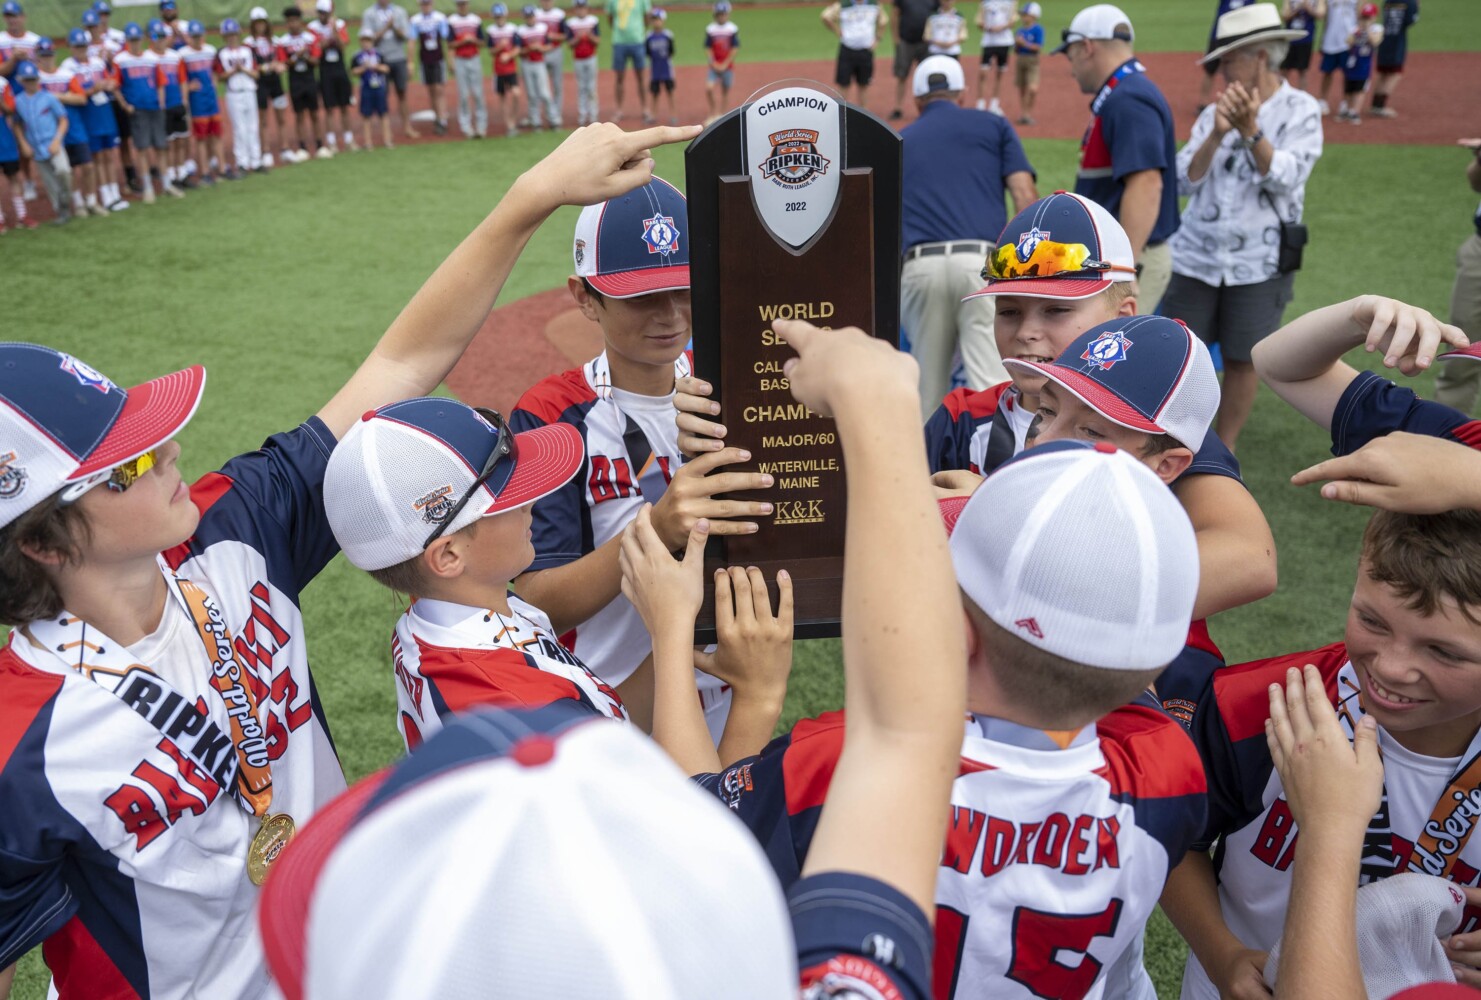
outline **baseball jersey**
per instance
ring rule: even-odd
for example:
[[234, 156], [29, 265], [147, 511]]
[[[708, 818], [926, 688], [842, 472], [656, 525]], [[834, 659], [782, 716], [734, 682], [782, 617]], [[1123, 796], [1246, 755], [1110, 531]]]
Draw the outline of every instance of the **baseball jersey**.
[[534, 46], [547, 44], [547, 27], [539, 23], [535, 24], [523, 24], [516, 27], [515, 32], [516, 39], [520, 52], [520, 57], [523, 61], [533, 63], [542, 63], [545, 57], [543, 49]]
[[[42, 89], [57, 96], [59, 100], [67, 94], [85, 98], [89, 95], [82, 78], [64, 64], [54, 71], [40, 71], [40, 85]], [[85, 120], [85, 105], [63, 104], [68, 120], [68, 130], [65, 140], [65, 145], [87, 144], [89, 135]]]
[[1014, 49], [1016, 55], [1037, 57], [1042, 51], [1045, 40], [1045, 33], [1042, 24], [1020, 27], [1014, 34]]
[[215, 71], [217, 63], [217, 50], [213, 45], [205, 44], [199, 49], [187, 46], [180, 54], [187, 85], [199, 84], [198, 89], [189, 89], [188, 96], [190, 114], [194, 117], [209, 117], [221, 113], [217, 94]]
[[250, 37], [246, 42], [247, 46], [251, 48], [258, 67], [264, 72], [268, 72], [267, 66], [278, 61], [277, 37], [263, 35]]
[[1382, 22], [1383, 40], [1377, 51], [1377, 64], [1380, 70], [1402, 67], [1406, 61], [1407, 51], [1407, 30], [1419, 20], [1418, 0], [1387, 0], [1382, 7]]
[[478, 58], [483, 39], [482, 20], [479, 15], [471, 13], [464, 15], [455, 13], [447, 18], [451, 34], [454, 56], [463, 59]]
[[1314, 39], [1316, 23], [1316, 17], [1308, 0], [1298, 0], [1293, 7], [1291, 17], [1284, 22], [1287, 28], [1304, 32], [1304, 37], [1293, 41], [1297, 45], [1310, 45]]
[[1376, 50], [1383, 37], [1382, 25], [1373, 24], [1366, 30], [1358, 29], [1354, 31], [1343, 65], [1345, 79], [1354, 81], [1370, 79]]
[[182, 85], [183, 69], [182, 57], [178, 49], [166, 48], [164, 52], [158, 54], [159, 63], [164, 81], [165, 90], [164, 94], [165, 108], [170, 109], [182, 106], [184, 102]]
[[305, 30], [297, 33], [286, 33], [275, 39], [276, 57], [277, 61], [288, 65], [291, 76], [312, 76], [314, 69], [314, 62], [321, 54], [318, 37], [312, 32]]
[[650, 33], [645, 40], [645, 50], [651, 62], [650, 79], [657, 82], [674, 80], [672, 61], [675, 50], [675, 41], [673, 31], [666, 29], [662, 29]]
[[965, 19], [953, 11], [944, 11], [933, 15], [927, 19], [924, 35], [930, 54], [959, 55], [961, 50], [960, 40], [965, 27]]
[[124, 50], [125, 46], [122, 41], [114, 41], [107, 33], [91, 36], [87, 49], [87, 54], [90, 59], [98, 58], [110, 63], [115, 55]]
[[225, 85], [228, 92], [255, 92], [257, 88], [256, 80], [248, 73], [256, 64], [256, 58], [251, 48], [245, 45], [221, 48], [217, 54], [217, 71], [226, 81]]
[[1127, 175], [1147, 170], [1160, 170], [1164, 178], [1158, 217], [1148, 237], [1148, 245], [1163, 242], [1177, 230], [1180, 221], [1176, 167], [1177, 146], [1171, 110], [1162, 92], [1146, 74], [1144, 66], [1134, 58], [1119, 66], [1098, 91], [1091, 104], [1092, 119], [1083, 136], [1074, 192], [1096, 202], [1118, 219]]
[[449, 27], [446, 15], [436, 10], [427, 13], [418, 12], [410, 17], [411, 37], [417, 40], [422, 62], [430, 64], [441, 62], [443, 55], [443, 42], [449, 35]]
[[361, 86], [373, 89], [378, 89], [387, 85], [387, 73], [374, 68], [383, 64], [379, 52], [373, 49], [369, 50], [362, 50], [353, 55], [352, 66], [357, 68], [363, 65], [368, 67], [361, 75]]
[[120, 93], [128, 105], [142, 110], [159, 110], [163, 107], [160, 101], [160, 88], [165, 86], [164, 71], [156, 54], [146, 49], [137, 55], [126, 50], [114, 56], [114, 65], [120, 79]]
[[271, 768], [271, 813], [287, 813], [300, 825], [345, 786], [309, 668], [298, 595], [338, 550], [322, 507], [322, 480], [335, 438], [317, 417], [200, 479], [190, 491], [201, 520], [191, 539], [161, 555], [161, 571], [191, 581], [209, 601], [197, 620], [172, 595], [157, 631], [125, 648], [75, 618], [50, 619], [13, 632], [0, 655], [0, 885], [0, 967], [41, 943], [61, 1000], [101, 997], [175, 998], [259, 996], [271, 989], [254, 920], [257, 890], [246, 877], [246, 851], [260, 824], [238, 801], [238, 759], [227, 702], [209, 680], [219, 649], [229, 649], [258, 705], [255, 718]]
[[597, 47], [597, 41], [600, 36], [600, 28], [599, 19], [594, 15], [589, 14], [583, 17], [567, 18], [564, 23], [566, 32], [571, 40], [570, 48], [574, 59], [587, 59], [594, 57]]
[[34, 59], [35, 48], [39, 44], [40, 36], [33, 31], [27, 30], [18, 36], [13, 35], [8, 31], [0, 31], [0, 64], [13, 59], [17, 61]]
[[[1015, 18], [1014, 0], [982, 0], [980, 7], [983, 23], [987, 26], [983, 32], [981, 40], [982, 48], [1011, 46], [1014, 41], [1012, 25]], [[998, 26], [996, 31], [992, 26]]]
[[88, 135], [92, 138], [109, 138], [117, 135], [117, 120], [113, 110], [109, 93], [102, 86], [114, 77], [114, 72], [103, 58], [89, 54], [84, 62], [71, 57], [62, 63], [63, 68], [69, 69], [80, 77], [89, 93], [88, 103], [84, 109], [84, 118]]
[[566, 27], [566, 12], [557, 6], [550, 9], [537, 8], [536, 15], [536, 22], [545, 25], [547, 32], [547, 39], [550, 44], [558, 46], [569, 36]]
[[328, 23], [316, 19], [308, 23], [308, 29], [318, 40], [324, 64], [342, 64], [344, 59], [343, 50], [350, 40], [344, 19], [334, 18]]
[[833, 8], [837, 21], [841, 47], [861, 51], [872, 49], [877, 41], [880, 16], [880, 9], [877, 4], [869, 2], [839, 4]]
[[617, 693], [597, 678], [559, 640], [544, 613], [513, 595], [509, 596], [511, 615], [442, 601], [419, 599], [397, 621], [392, 640], [392, 663], [397, 682], [398, 726], [409, 751], [440, 730], [447, 715], [483, 705], [534, 709], [567, 698], [599, 715], [627, 721], [628, 715]]
[[[1199, 834], [1205, 820], [1203, 771], [1193, 745], [1181, 728], [1146, 698], [1115, 711], [1064, 743], [1045, 733], [984, 716], [969, 716], [951, 797], [952, 813], [938, 870], [934, 976], [937, 998], [1156, 997], [1145, 971], [1123, 966], [1159, 897], [1167, 876]], [[799, 723], [756, 756], [695, 781], [727, 804], [757, 836], [785, 887], [799, 877], [845, 737], [844, 713], [836, 712]]]
[[1345, 52], [1348, 47], [1350, 37], [1357, 27], [1358, 19], [1357, 15], [1359, 0], [1328, 0], [1327, 9], [1322, 38], [1321, 50], [1322, 54], [1333, 54]]
[[16, 111], [13, 91], [7, 78], [0, 76], [0, 163], [11, 163], [19, 160], [19, 146], [9, 124], [10, 118]]
[[[1284, 683], [1287, 668], [1316, 665], [1349, 740], [1363, 712], [1358, 678], [1342, 642], [1320, 648], [1229, 667], [1214, 676], [1195, 716], [1191, 734], [1205, 764], [1208, 780], [1208, 824], [1200, 840], [1200, 849], [1221, 838], [1213, 860], [1219, 876], [1219, 900], [1225, 923], [1247, 948], [1269, 950], [1281, 935], [1290, 889], [1291, 869], [1298, 832], [1268, 750], [1263, 725], [1269, 714], [1267, 688], [1272, 683]], [[1451, 759], [1430, 758], [1409, 751], [1380, 726], [1378, 739], [1384, 762], [1384, 785], [1390, 843], [1373, 852], [1371, 840], [1364, 854], [1365, 875], [1378, 853], [1382, 872], [1390, 874], [1409, 869], [1440, 875], [1448, 861], [1448, 879], [1471, 886], [1481, 883], [1481, 838], [1437, 843], [1424, 832], [1429, 824], [1442, 830], [1464, 815], [1446, 792], [1458, 767], [1481, 751], [1481, 734], [1475, 735], [1462, 757]], [[1215, 998], [1219, 995], [1195, 957], [1190, 954], [1181, 990], [1183, 998]], [[1481, 920], [1481, 910], [1468, 906], [1459, 932], [1473, 931]]]
[[1481, 422], [1442, 404], [1421, 398], [1410, 389], [1399, 386], [1375, 372], [1365, 371], [1359, 373], [1340, 396], [1333, 413], [1331, 429], [1333, 454], [1339, 456], [1351, 454], [1373, 440], [1394, 431], [1403, 431], [1448, 439], [1481, 450]]
[[728, 21], [724, 24], [712, 22], [705, 27], [705, 46], [709, 51], [711, 66], [720, 69], [730, 68], [733, 58], [733, 53], [740, 45], [737, 25], [733, 22]]
[[493, 70], [496, 75], [509, 76], [517, 71], [517, 55], [522, 42], [518, 32], [518, 26], [506, 22], [504, 25], [491, 24], [484, 30], [492, 54]]

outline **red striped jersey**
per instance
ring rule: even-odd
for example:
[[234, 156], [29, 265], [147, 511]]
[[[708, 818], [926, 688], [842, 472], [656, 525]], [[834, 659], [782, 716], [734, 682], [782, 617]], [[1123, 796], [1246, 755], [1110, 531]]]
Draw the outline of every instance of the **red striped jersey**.
[[507, 22], [503, 25], [491, 24], [484, 29], [488, 44], [493, 53], [493, 71], [499, 75], [509, 75], [517, 72], [517, 54], [521, 43], [516, 25]]
[[478, 14], [470, 13], [465, 15], [455, 13], [448, 16], [448, 21], [454, 55], [459, 58], [475, 58], [479, 55], [483, 40], [482, 19]]
[[546, 26], [547, 40], [551, 45], [560, 45], [567, 37], [565, 11], [558, 7], [553, 7], [548, 10], [538, 7], [535, 15], [537, 23]]
[[509, 596], [511, 614], [421, 598], [397, 621], [392, 640], [392, 663], [397, 682], [398, 726], [410, 751], [441, 730], [446, 716], [486, 704], [510, 708], [537, 708], [559, 700], [575, 701], [598, 715], [627, 720], [627, 713], [618, 695], [560, 643], [544, 613], [513, 595]]
[[531, 47], [538, 44], [547, 44], [552, 40], [549, 36], [547, 26], [538, 22], [534, 25], [522, 24], [515, 29], [516, 38], [520, 48], [520, 56], [523, 61], [536, 63], [545, 61], [545, 51]]
[[275, 57], [277, 61], [288, 65], [291, 72], [300, 74], [312, 72], [313, 66], [309, 60], [318, 58], [321, 53], [318, 37], [310, 31], [305, 30], [297, 33], [284, 33], [275, 39]]

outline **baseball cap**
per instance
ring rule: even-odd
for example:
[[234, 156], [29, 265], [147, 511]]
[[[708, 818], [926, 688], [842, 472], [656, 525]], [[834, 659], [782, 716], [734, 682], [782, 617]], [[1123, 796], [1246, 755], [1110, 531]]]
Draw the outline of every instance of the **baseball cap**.
[[1117, 282], [1130, 282], [1136, 279], [1135, 259], [1125, 231], [1113, 216], [1097, 203], [1079, 195], [1058, 191], [1031, 204], [1007, 223], [983, 270], [986, 286], [964, 298], [1001, 294], [1046, 298], [1083, 299], [1101, 293]]
[[23, 11], [21, 4], [12, 0], [7, 0], [0, 9], [0, 13], [7, 16], [22, 15]]
[[[0, 529], [63, 488], [76, 485], [78, 494], [105, 481], [113, 469], [173, 438], [195, 413], [204, 388], [206, 373], [201, 366], [193, 366], [125, 390], [74, 356], [31, 343], [4, 343], [0, 345]], [[34, 63], [22, 62], [17, 75], [36, 74]]]
[[1366, 18], [1373, 18], [1378, 16], [1378, 8], [1376, 4], [1372, 3], [1365, 3], [1360, 7], [1359, 16]]
[[537, 8], [532, 5], [524, 5], [521, 10], [522, 15], [528, 17], [537, 13]]
[[81, 25], [85, 28], [97, 26], [100, 22], [98, 13], [95, 10], [89, 9], [83, 12], [81, 16]]
[[1467, 361], [1472, 362], [1481, 361], [1481, 339], [1464, 348], [1458, 348], [1437, 356], [1435, 361]]
[[69, 46], [77, 47], [86, 46], [89, 40], [87, 33], [81, 28], [75, 28], [70, 30], [67, 37], [67, 41]]
[[949, 542], [959, 587], [995, 624], [1033, 646], [1082, 665], [1112, 670], [1148, 670], [1163, 667], [1176, 657], [1186, 642], [1199, 577], [1198, 552], [1191, 522], [1171, 490], [1142, 462], [1104, 442], [1056, 441], [1028, 449], [989, 475], [963, 508]]
[[728, 0], [717, 0], [713, 6], [714, 13], [729, 12], [732, 8]]
[[35, 46], [35, 53], [38, 55], [54, 55], [55, 51], [55, 45], [52, 39], [48, 36], [41, 36]]
[[953, 496], [938, 499], [938, 509], [948, 536], [953, 532], [962, 512], [971, 496]]
[[238, 21], [234, 19], [229, 18], [222, 21], [220, 26], [220, 30], [223, 35], [232, 34], [241, 34], [241, 27]]
[[491, 16], [507, 16], [508, 10], [506, 5], [502, 3], [495, 3], [490, 9]]
[[1110, 4], [1098, 4], [1083, 9], [1075, 15], [1069, 26], [1061, 32], [1062, 43], [1050, 53], [1057, 54], [1066, 51], [1070, 44], [1078, 41], [1118, 39], [1129, 42], [1135, 40], [1130, 19], [1120, 8]]
[[39, 72], [38, 68], [34, 62], [27, 60], [23, 60], [18, 62], [15, 68], [14, 73], [15, 78], [19, 80], [34, 79], [39, 79]]
[[[451, 1000], [556, 1000], [595, 996], [620, 1000], [777, 1000], [798, 995], [796, 950], [783, 893], [757, 842], [721, 803], [686, 779], [656, 745], [631, 726], [603, 720], [569, 700], [532, 711], [481, 710], [450, 718], [442, 731], [390, 768], [359, 783], [325, 806], [285, 848], [263, 890], [258, 919], [269, 968], [288, 1000], [331, 1000], [377, 996]], [[736, 942], [744, 942], [744, 961], [734, 961]]]
[[125, 40], [141, 40], [144, 36], [143, 29], [135, 22], [129, 22], [124, 29]]
[[689, 242], [686, 199], [674, 186], [655, 176], [649, 183], [625, 195], [583, 209], [577, 221], [573, 242], [573, 259], [577, 276], [585, 279], [604, 296], [622, 299], [666, 291], [686, 290], [690, 287]]
[[161, 11], [173, 10], [177, 9], [177, 4], [176, 0], [159, 0], [158, 7]]
[[112, 10], [111, 5], [105, 0], [97, 0], [92, 6], [93, 10], [100, 14], [111, 14]]
[[195, 20], [190, 20], [187, 25], [187, 35], [191, 37], [199, 37], [205, 35], [205, 29], [203, 24], [199, 21]]
[[269, 20], [269, 16], [267, 11], [264, 7], [258, 6], [252, 8], [249, 12], [249, 21], [265, 20]]
[[933, 55], [921, 60], [915, 70], [913, 80], [913, 96], [921, 97], [934, 92], [959, 92], [965, 89], [964, 75], [960, 62], [948, 56], [942, 55]]
[[157, 19], [153, 19], [148, 22], [148, 29], [149, 37], [154, 40], [159, 40], [168, 38], [171, 32], [162, 20]]
[[660, 20], [665, 20], [667, 15], [666, 10], [662, 8], [654, 8], [651, 12], [651, 16]]
[[316, 12], [331, 13], [334, 9], [333, 0], [316, 0], [315, 7]]
[[1042, 16], [1042, 10], [1040, 4], [1036, 2], [1030, 2], [1023, 5], [1020, 11], [1021, 14], [1038, 18]]
[[[556, 423], [514, 435], [494, 411], [480, 411], [451, 399], [426, 397], [391, 404], [364, 415], [332, 452], [323, 486], [325, 507], [330, 526], [351, 564], [370, 571], [395, 565], [422, 553], [430, 533], [452, 517], [442, 533], [453, 534], [482, 517], [528, 505], [565, 485], [579, 469], [585, 455], [581, 434], [572, 424]], [[454, 507], [469, 494], [471, 499], [454, 515]], [[501, 443], [509, 450], [496, 458]], [[493, 461], [488, 477], [480, 475]]]
[[1182, 321], [1154, 315], [1119, 318], [1090, 328], [1067, 346], [1055, 361], [1046, 364], [1005, 357], [1003, 364], [1011, 370], [1031, 371], [1043, 375], [1116, 424], [1151, 434], [1167, 434], [1195, 453], [1202, 445], [1220, 402], [1220, 386], [1207, 347]]

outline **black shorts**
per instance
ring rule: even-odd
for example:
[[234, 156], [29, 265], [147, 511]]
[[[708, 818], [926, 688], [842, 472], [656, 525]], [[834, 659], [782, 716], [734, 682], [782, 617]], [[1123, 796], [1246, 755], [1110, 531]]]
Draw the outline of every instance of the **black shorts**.
[[660, 94], [661, 90], [665, 90], [672, 95], [674, 88], [674, 81], [671, 79], [660, 80], [650, 79], [649, 84], [650, 94], [656, 97]]
[[1345, 78], [1343, 92], [1346, 95], [1351, 95], [1363, 92], [1369, 84], [1369, 78], [1356, 79]]
[[259, 110], [266, 110], [271, 102], [285, 95], [281, 74], [275, 73], [264, 73], [258, 77], [256, 96]]
[[840, 45], [837, 58], [835, 82], [838, 87], [846, 87], [855, 80], [863, 87], [871, 83], [874, 70], [874, 51], [866, 49], [853, 49]]
[[165, 133], [167, 138], [171, 140], [184, 137], [189, 137], [191, 131], [186, 108], [183, 104], [165, 110]]
[[10, 161], [0, 162], [0, 173], [9, 178], [17, 176], [20, 170], [20, 163], [18, 159]]
[[88, 143], [84, 142], [76, 144], [65, 144], [64, 149], [71, 166], [87, 165], [93, 161]]
[[404, 59], [385, 63], [389, 70], [390, 81], [399, 98], [404, 98], [408, 82], [408, 70], [407, 63]]
[[1289, 47], [1287, 55], [1280, 67], [1283, 71], [1294, 71], [1303, 72], [1308, 70], [1311, 64], [1313, 55], [1313, 42], [1292, 43]]
[[353, 90], [351, 79], [341, 63], [326, 64], [321, 70], [320, 88], [323, 105], [326, 109], [348, 107], [352, 104]]
[[445, 81], [445, 63], [440, 59], [432, 62], [424, 61], [420, 64], [422, 83], [429, 85], [442, 85]]
[[130, 141], [132, 135], [130, 115], [123, 111], [116, 98], [112, 103], [112, 107], [117, 131], [120, 139], [120, 144]]
[[318, 84], [311, 72], [303, 74], [290, 74], [289, 91], [292, 109], [296, 112], [312, 112], [318, 110], [319, 103]]
[[1257, 283], [1233, 286], [1223, 285], [1213, 286], [1197, 279], [1174, 273], [1159, 307], [1160, 314], [1179, 317], [1207, 344], [1219, 343], [1225, 359], [1247, 363], [1256, 344], [1281, 326], [1285, 308], [1292, 300], [1294, 273], [1280, 274]]
[[995, 61], [1001, 71], [1005, 70], [1008, 64], [1010, 50], [1013, 48], [1010, 44], [1003, 46], [991, 46], [983, 47], [981, 51], [981, 66], [988, 66]]
[[510, 91], [519, 89], [519, 82], [517, 73], [510, 74], [497, 74], [495, 77], [495, 89], [497, 94], [501, 96]]

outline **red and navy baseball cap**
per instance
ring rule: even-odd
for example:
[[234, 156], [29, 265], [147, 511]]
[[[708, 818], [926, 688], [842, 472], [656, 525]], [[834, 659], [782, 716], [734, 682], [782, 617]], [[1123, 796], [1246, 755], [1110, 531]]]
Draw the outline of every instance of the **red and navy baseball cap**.
[[1181, 321], [1158, 316], [1122, 317], [1089, 329], [1067, 347], [1054, 362], [1046, 364], [1005, 357], [1004, 366], [1043, 375], [1113, 422], [1134, 430], [1170, 436], [1195, 453], [1201, 446], [1219, 406], [1220, 388], [1207, 346]]
[[996, 249], [990, 254], [981, 273], [987, 285], [965, 298], [1002, 294], [1042, 298], [1083, 299], [1099, 294], [1118, 282], [1133, 282], [1136, 277], [1135, 258], [1127, 235], [1116, 219], [1099, 204], [1076, 194], [1058, 191], [1029, 205], [1009, 222], [1000, 235]]
[[[426, 547], [429, 534], [451, 517], [442, 534], [453, 534], [481, 518], [531, 504], [565, 485], [581, 466], [586, 450], [579, 429], [561, 422], [514, 434], [495, 411], [481, 411], [453, 399], [425, 397], [394, 403], [364, 415], [337, 446], [329, 459], [323, 488], [326, 514], [339, 545], [352, 564], [367, 571], [393, 566], [417, 555]], [[472, 490], [471, 497], [455, 515], [456, 505]]]
[[648, 184], [624, 195], [583, 209], [574, 231], [573, 256], [576, 276], [584, 278], [604, 296], [622, 299], [661, 292], [686, 290], [690, 287], [689, 240], [686, 199], [674, 186], [655, 176]]
[[125, 390], [74, 356], [31, 343], [0, 343], [0, 529], [59, 491], [67, 489], [76, 496], [106, 480], [113, 469], [173, 438], [194, 414], [203, 392], [206, 372], [197, 365]]

